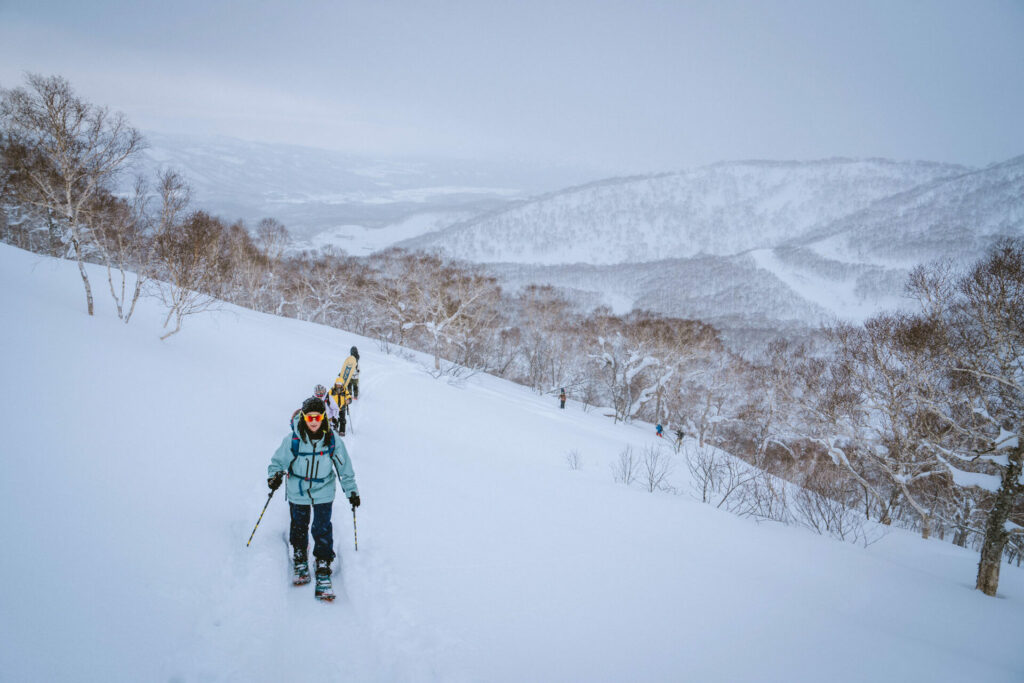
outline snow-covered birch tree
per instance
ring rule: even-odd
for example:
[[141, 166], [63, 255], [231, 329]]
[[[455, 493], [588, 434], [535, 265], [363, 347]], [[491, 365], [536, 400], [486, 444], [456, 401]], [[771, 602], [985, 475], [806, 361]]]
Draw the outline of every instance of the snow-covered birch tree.
[[[844, 376], [850, 390], [856, 392], [855, 417], [861, 439], [865, 440], [860, 451], [899, 493], [900, 500], [910, 506], [921, 520], [922, 537], [928, 538], [932, 530], [932, 518], [930, 508], [918, 493], [924, 479], [946, 473], [946, 468], [928, 437], [936, 426], [922, 402], [932, 401], [940, 388], [922, 381], [930, 375], [927, 357], [899, 342], [898, 332], [907, 322], [902, 315], [882, 314], [869, 320], [860, 328], [848, 328], [836, 336], [840, 361], [845, 364]], [[853, 474], [857, 470], [848, 458], [840, 461]], [[878, 495], [877, 490], [871, 486], [870, 491]]]
[[25, 195], [31, 203], [46, 214], [52, 227], [67, 246], [69, 255], [76, 260], [85, 291], [88, 315], [94, 314], [93, 292], [85, 266], [85, 259], [94, 245], [94, 236], [86, 219], [99, 194], [110, 189], [112, 181], [125, 162], [144, 147], [141, 133], [129, 125], [123, 114], [112, 114], [104, 107], [94, 105], [77, 96], [69, 82], [62, 77], [27, 74], [27, 87], [0, 91], [0, 123], [10, 141], [18, 145], [22, 152], [17, 157], [21, 173], [31, 191]]
[[[597, 363], [599, 375], [613, 409], [615, 421], [629, 422], [642, 405], [653, 397], [658, 387], [663, 385], [671, 375], [671, 370], [663, 368], [660, 360], [651, 355], [643, 342], [630, 341], [622, 332], [616, 332], [609, 336], [599, 336], [596, 340], [596, 352], [591, 354], [591, 358]], [[662, 368], [662, 373], [655, 372], [655, 368]]]
[[175, 326], [160, 338], [165, 339], [179, 331], [184, 317], [207, 310], [216, 300], [208, 293], [215, 289], [218, 276], [218, 259], [223, 227], [217, 219], [202, 211], [191, 213], [179, 226], [173, 226], [158, 237], [157, 253], [162, 269], [160, 273], [162, 280], [156, 284], [159, 295], [169, 311], [163, 325], [166, 330], [173, 320]]
[[[996, 595], [1003, 552], [1011, 538], [1024, 534], [1024, 479], [1024, 273], [1024, 240], [1005, 240], [966, 273], [958, 275], [942, 265], [915, 269], [910, 282], [910, 292], [921, 304], [922, 312], [905, 323], [899, 337], [902, 344], [930, 358], [935, 364], [930, 374], [914, 376], [913, 386], [923, 407], [939, 426], [929, 438], [938, 456], [958, 485], [976, 487], [989, 492], [976, 587], [987, 595]], [[940, 386], [942, 393], [928, 391], [929, 386]]]

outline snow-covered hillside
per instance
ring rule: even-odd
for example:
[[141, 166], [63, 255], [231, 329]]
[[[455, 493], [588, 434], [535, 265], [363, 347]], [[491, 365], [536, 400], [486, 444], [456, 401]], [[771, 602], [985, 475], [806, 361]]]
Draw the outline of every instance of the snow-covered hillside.
[[756, 329], [780, 332], [788, 326], [806, 332], [806, 325], [828, 322], [838, 318], [859, 322], [882, 308], [905, 306], [909, 301], [900, 297], [908, 271], [829, 260], [808, 250], [786, 249], [764, 249], [733, 256], [703, 256], [681, 259], [669, 259], [641, 264], [540, 266], [512, 264], [492, 264], [487, 269], [511, 289], [538, 282], [565, 288], [587, 305], [606, 304], [620, 314], [636, 308], [683, 318], [698, 319], [718, 327], [730, 341], [758, 341], [761, 336], [748, 337]]
[[1024, 235], [1024, 155], [1002, 163], [950, 178], [943, 178], [879, 201], [867, 208], [821, 227], [794, 246], [804, 246], [832, 259], [840, 261], [910, 266], [934, 258], [978, 259], [998, 237]]
[[762, 161], [723, 163], [679, 173], [605, 181], [548, 195], [400, 244], [412, 248], [438, 249], [454, 257], [476, 262], [505, 262], [548, 265], [582, 263], [597, 265], [647, 262], [700, 255], [730, 256], [753, 249], [771, 248], [800, 237], [814, 227], [863, 209], [880, 199], [936, 179], [965, 172], [963, 167], [930, 163], [899, 163], [890, 161], [833, 159], [813, 162], [772, 162]]
[[[624, 447], [657, 444], [650, 425], [623, 426], [572, 404], [560, 412], [555, 400], [483, 375], [456, 382], [435, 379], [417, 354], [384, 355], [370, 341], [349, 333], [227, 306], [186, 320], [184, 330], [163, 343], [157, 339], [162, 312], [148, 299], [128, 327], [116, 320], [101, 289], [102, 271], [94, 268], [98, 315], [87, 317], [76, 266], [0, 245], [0, 413], [5, 439], [0, 487], [0, 679], [14, 681], [839, 681], [1024, 681], [1024, 570], [1005, 566], [995, 600], [973, 589], [977, 554], [895, 530], [867, 549], [792, 528], [741, 520], [683, 494], [655, 493], [613, 482], [610, 465]], [[352, 343], [362, 351], [362, 387], [347, 442], [363, 502], [358, 511], [358, 552], [354, 551], [351, 512], [341, 501], [334, 506], [336, 548], [342, 557], [335, 605], [317, 604], [311, 587], [291, 587], [283, 534], [288, 506], [275, 495], [249, 549], [245, 545], [267, 496], [266, 466], [291, 414], [315, 383], [330, 380]], [[688, 470], [677, 461], [671, 483], [686, 492]], [[568, 452], [580, 453], [582, 469], [567, 467]]]
[[510, 288], [534, 282], [569, 288], [584, 298], [624, 312], [635, 308], [710, 322], [734, 339], [749, 339], [751, 331], [821, 323], [837, 318], [857, 322], [879, 312], [909, 305], [902, 295], [910, 268], [939, 258], [965, 265], [981, 257], [999, 236], [1024, 236], [1024, 156], [980, 170], [941, 164], [838, 160], [800, 163], [756, 162], [721, 164], [682, 173], [604, 182], [550, 195], [400, 243], [407, 248], [426, 248], [485, 264]]

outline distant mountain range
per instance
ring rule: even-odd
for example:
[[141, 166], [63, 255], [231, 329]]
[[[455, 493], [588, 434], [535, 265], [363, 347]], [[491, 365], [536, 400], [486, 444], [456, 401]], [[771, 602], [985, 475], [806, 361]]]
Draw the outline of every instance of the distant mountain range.
[[454, 257], [477, 262], [511, 262], [549, 265], [571, 263], [603, 264], [640, 263], [667, 258], [738, 254], [752, 249], [774, 247], [793, 239], [799, 239], [818, 226], [866, 208], [878, 200], [934, 180], [966, 172], [964, 167], [939, 164], [878, 161], [833, 160], [812, 162], [757, 162], [723, 163], [679, 173], [608, 180], [547, 195], [464, 222], [441, 232], [406, 241], [408, 247], [440, 248]]
[[622, 313], [636, 307], [711, 322], [735, 339], [840, 318], [860, 320], [882, 309], [903, 306], [902, 290], [911, 266], [938, 258], [974, 261], [1000, 236], [1024, 236], [1024, 155], [981, 169], [939, 163], [848, 159], [726, 162], [679, 172], [609, 179], [535, 195], [583, 176], [583, 171], [473, 162], [371, 160], [329, 151], [218, 138], [199, 139], [151, 134], [145, 163], [151, 170], [168, 164], [182, 170], [195, 187], [196, 204], [232, 219], [279, 218], [305, 246], [335, 245], [357, 255], [392, 246], [428, 250], [487, 266], [510, 289], [532, 281], [564, 287], [588, 305], [605, 304]]
[[952, 258], [964, 264], [977, 258], [1000, 236], [1024, 236], [1024, 156], [982, 169], [935, 163], [837, 159], [808, 162], [746, 162], [722, 163], [685, 172], [604, 181], [543, 196], [402, 242], [397, 246], [438, 251], [460, 259], [487, 264], [509, 287], [536, 281], [570, 288], [619, 310], [642, 308], [678, 316], [699, 318], [736, 333], [797, 324], [814, 324], [834, 318], [861, 320], [881, 309], [906, 305], [901, 296], [910, 267], [939, 258]]

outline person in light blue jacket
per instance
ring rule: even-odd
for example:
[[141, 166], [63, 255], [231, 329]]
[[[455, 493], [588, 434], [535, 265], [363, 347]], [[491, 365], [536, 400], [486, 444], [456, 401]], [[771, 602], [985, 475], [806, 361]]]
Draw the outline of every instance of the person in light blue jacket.
[[286, 496], [290, 506], [291, 522], [289, 540], [292, 547], [295, 566], [294, 583], [308, 583], [309, 578], [307, 553], [311, 511], [316, 572], [330, 574], [330, 567], [335, 555], [333, 548], [333, 532], [331, 520], [336, 480], [340, 479], [342, 490], [354, 509], [361, 504], [351, 462], [344, 444], [325, 422], [326, 406], [321, 399], [314, 397], [305, 400], [301, 409], [291, 420], [291, 433], [285, 437], [273, 456], [268, 467], [268, 486], [275, 491], [287, 475]]

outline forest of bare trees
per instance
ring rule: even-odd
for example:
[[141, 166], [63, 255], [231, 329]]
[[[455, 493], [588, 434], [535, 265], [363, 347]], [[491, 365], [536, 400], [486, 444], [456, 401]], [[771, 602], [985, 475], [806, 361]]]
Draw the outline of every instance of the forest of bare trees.
[[[0, 90], [0, 238], [9, 245], [78, 262], [89, 315], [95, 293], [84, 263], [102, 265], [118, 316], [128, 323], [141, 296], [156, 297], [167, 309], [163, 339], [181, 331], [188, 317], [219, 301], [348, 330], [377, 340], [384, 351], [403, 346], [431, 354], [437, 375], [487, 372], [553, 396], [563, 387], [579, 407], [601, 411], [616, 421], [658, 421], [693, 438], [697, 454], [689, 463], [700, 497], [728, 508], [742, 498], [745, 513], [780, 520], [797, 512], [815, 530], [845, 538], [859, 518], [907, 528], [979, 551], [978, 590], [995, 596], [1002, 561], [1020, 562], [1024, 551], [1024, 446], [1024, 242], [1008, 239], [992, 248], [987, 257], [962, 272], [944, 264], [921, 265], [906, 287], [918, 305], [913, 313], [883, 313], [860, 325], [843, 324], [740, 353], [725, 346], [711, 325], [638, 311], [619, 316], [606, 309], [586, 310], [559, 289], [534, 285], [511, 293], [478, 268], [434, 255], [391, 250], [359, 258], [329, 249], [312, 252], [290, 251], [287, 227], [270, 217], [253, 226], [209, 214], [191, 204], [187, 179], [168, 168], [156, 178], [138, 178], [131, 193], [116, 190], [133, 184], [118, 178], [145, 142], [123, 117], [82, 100], [64, 78], [29, 75], [22, 87]], [[652, 491], [663, 487], [666, 463], [654, 452], [624, 459], [622, 476], [641, 476]], [[747, 464], [725, 463], [713, 454], [716, 447], [742, 458]], [[796, 498], [785, 492], [791, 484], [802, 488]]]

